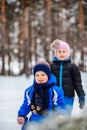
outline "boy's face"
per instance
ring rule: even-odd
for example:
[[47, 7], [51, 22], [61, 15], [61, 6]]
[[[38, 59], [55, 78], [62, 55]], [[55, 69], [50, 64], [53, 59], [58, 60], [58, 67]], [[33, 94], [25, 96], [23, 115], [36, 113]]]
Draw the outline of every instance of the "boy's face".
[[36, 72], [35, 77], [35, 79], [38, 84], [41, 83], [46, 83], [48, 81], [48, 77], [45, 72], [41, 71], [37, 71], [39, 72]]
[[59, 60], [65, 60], [67, 57], [68, 53], [66, 49], [59, 49], [56, 51], [56, 55]]

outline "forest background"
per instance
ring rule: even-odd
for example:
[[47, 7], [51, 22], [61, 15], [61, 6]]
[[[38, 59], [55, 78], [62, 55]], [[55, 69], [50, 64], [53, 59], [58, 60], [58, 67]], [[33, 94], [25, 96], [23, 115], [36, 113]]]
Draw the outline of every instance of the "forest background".
[[39, 58], [45, 58], [48, 62], [52, 62], [53, 53], [51, 49], [50, 48], [50, 44], [51, 44], [53, 40], [57, 39], [57, 38], [68, 42], [71, 48], [71, 57], [73, 61], [74, 62], [75, 62], [81, 71], [87, 72], [87, 0], [0, 0], [0, 75], [19, 75], [26, 74], [28, 77], [31, 73], [33, 65], [34, 65]]

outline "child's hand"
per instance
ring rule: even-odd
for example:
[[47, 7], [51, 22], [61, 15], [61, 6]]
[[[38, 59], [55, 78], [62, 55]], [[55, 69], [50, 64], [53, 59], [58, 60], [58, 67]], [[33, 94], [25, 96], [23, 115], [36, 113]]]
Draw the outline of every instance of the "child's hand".
[[38, 106], [36, 107], [37, 111], [40, 111], [42, 109], [40, 108], [42, 107]]
[[83, 109], [85, 105], [85, 96], [80, 96], [79, 99], [79, 105], [80, 109]]
[[23, 117], [17, 117], [17, 121], [19, 125], [20, 123], [20, 125], [24, 124], [25, 120], [25, 118]]

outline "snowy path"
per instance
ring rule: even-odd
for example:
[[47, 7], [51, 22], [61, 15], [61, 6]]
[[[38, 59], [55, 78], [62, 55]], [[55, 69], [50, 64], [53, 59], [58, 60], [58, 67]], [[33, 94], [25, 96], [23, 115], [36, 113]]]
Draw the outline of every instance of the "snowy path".
[[[32, 78], [33, 80], [32, 76], [29, 78], [24, 77], [26, 76], [14, 77], [2, 77], [1, 75], [0, 80], [0, 130], [19, 130], [21, 129], [20, 125], [17, 124], [16, 120], [17, 116], [17, 112], [19, 108], [22, 103], [24, 91], [28, 86], [30, 86], [31, 83], [32, 85]], [[75, 99], [74, 110], [73, 108], [72, 116], [77, 116], [77, 117], [84, 114], [85, 112], [86, 111], [87, 111], [86, 107], [85, 106], [84, 110], [80, 110], [78, 106], [78, 100], [76, 95]], [[82, 73], [82, 78], [83, 84], [86, 94], [86, 105], [87, 103], [87, 90], [86, 86], [87, 82], [87, 73]]]

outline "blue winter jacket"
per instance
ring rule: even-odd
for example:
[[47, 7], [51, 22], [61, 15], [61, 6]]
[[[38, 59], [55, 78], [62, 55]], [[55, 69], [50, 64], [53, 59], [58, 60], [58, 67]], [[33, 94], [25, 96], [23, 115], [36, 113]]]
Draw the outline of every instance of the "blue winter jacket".
[[58, 114], [64, 114], [65, 110], [64, 99], [64, 94], [63, 90], [59, 88], [56, 84], [56, 80], [55, 76], [51, 74], [50, 78], [47, 83], [47, 84], [54, 83], [55, 85], [53, 87], [49, 88], [49, 96], [50, 94], [49, 99], [50, 97], [49, 102], [49, 108], [48, 113], [47, 115], [42, 115], [38, 113], [39, 114], [33, 114], [35, 113], [31, 112], [31, 108], [30, 108], [32, 96], [34, 91], [34, 86], [31, 86], [29, 87], [25, 90], [24, 99], [23, 103], [18, 112], [18, 116], [26, 117], [30, 112], [31, 114], [31, 115], [29, 119], [31, 121], [40, 121], [48, 117], [48, 115], [50, 115], [51, 112], [51, 116], [55, 108], [56, 114], [60, 115]]

